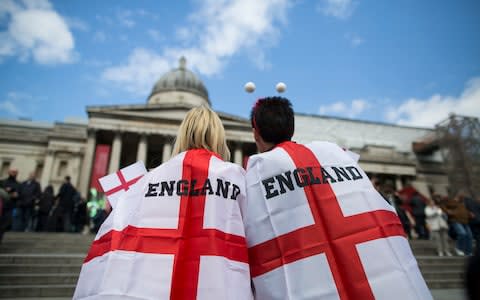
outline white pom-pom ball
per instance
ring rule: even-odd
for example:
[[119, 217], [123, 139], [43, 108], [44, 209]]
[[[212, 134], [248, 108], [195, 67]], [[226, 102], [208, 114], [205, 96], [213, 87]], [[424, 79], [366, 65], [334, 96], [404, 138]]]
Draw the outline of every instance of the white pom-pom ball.
[[253, 82], [247, 82], [244, 87], [245, 91], [249, 93], [253, 93], [251, 92], [255, 91], [256, 86], [255, 85]]
[[286, 84], [282, 82], [278, 82], [280, 83], [277, 83], [276, 87], [276, 91], [279, 93], [283, 93], [286, 89]]

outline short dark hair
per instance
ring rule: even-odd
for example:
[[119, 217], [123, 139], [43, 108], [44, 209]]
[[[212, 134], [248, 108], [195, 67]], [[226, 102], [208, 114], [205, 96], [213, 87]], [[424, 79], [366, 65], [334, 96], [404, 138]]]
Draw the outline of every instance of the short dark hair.
[[294, 133], [294, 114], [291, 103], [287, 98], [280, 97], [274, 96], [276, 97], [267, 97], [259, 99], [253, 108], [252, 108], [250, 116], [252, 127], [256, 129], [264, 141], [269, 143], [278, 144], [285, 141], [290, 141]]

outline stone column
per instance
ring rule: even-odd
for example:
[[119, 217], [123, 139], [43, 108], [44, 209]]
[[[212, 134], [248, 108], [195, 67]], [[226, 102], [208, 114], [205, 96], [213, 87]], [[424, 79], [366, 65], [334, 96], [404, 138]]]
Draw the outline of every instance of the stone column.
[[395, 183], [395, 187], [396, 191], [401, 190], [403, 187], [402, 181], [400, 176], [396, 176]]
[[49, 183], [50, 182], [53, 165], [54, 159], [54, 151], [52, 150], [47, 150], [47, 154], [45, 160], [41, 176], [41, 180], [40, 183], [42, 188], [45, 188]]
[[172, 145], [168, 142], [163, 145], [162, 162], [165, 162], [169, 160], [171, 156], [172, 149]]
[[96, 143], [96, 132], [92, 130], [89, 130], [88, 133], [86, 148], [81, 169], [81, 175], [80, 179], [79, 190], [82, 196], [87, 197], [88, 195], [89, 182], [90, 180], [92, 169]]
[[146, 166], [147, 153], [148, 149], [148, 139], [147, 141], [148, 136], [145, 134], [141, 134], [138, 146], [137, 155], [137, 161], [143, 161]]
[[122, 137], [121, 132], [115, 132], [115, 135], [113, 140], [110, 158], [108, 173], [110, 174], [115, 172], [119, 170], [121, 154], [122, 142]]
[[242, 150], [239, 144], [235, 147], [234, 154], [234, 163], [239, 164], [241, 166], [243, 166], [243, 155]]

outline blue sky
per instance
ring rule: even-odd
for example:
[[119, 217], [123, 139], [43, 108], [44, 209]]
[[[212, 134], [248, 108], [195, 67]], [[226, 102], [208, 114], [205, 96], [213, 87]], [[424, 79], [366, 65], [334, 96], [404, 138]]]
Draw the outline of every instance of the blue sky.
[[[432, 126], [452, 113], [480, 117], [480, 1], [399, 0], [391, 1], [332, 0], [290, 1], [286, 0], [122, 1], [92, 1], [0, 0], [0, 118], [9, 119], [27, 118], [38, 121], [62, 121], [66, 118], [86, 119], [86, 105], [138, 104], [145, 103], [153, 85], [165, 72], [177, 66], [179, 57], [185, 54], [188, 66], [205, 82], [214, 110], [247, 117], [252, 103], [259, 97], [277, 94], [275, 84], [281, 81], [287, 83], [287, 90], [283, 95], [291, 99], [297, 112], [417, 126]], [[258, 89], [252, 94], [244, 93], [243, 86], [248, 81], [254, 81]]]

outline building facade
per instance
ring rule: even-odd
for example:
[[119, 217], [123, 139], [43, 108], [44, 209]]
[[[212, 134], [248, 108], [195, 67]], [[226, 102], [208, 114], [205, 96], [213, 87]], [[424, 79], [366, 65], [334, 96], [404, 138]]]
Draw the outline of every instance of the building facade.
[[[25, 180], [30, 172], [36, 173], [43, 187], [51, 184], [57, 192], [64, 176], [69, 175], [72, 182], [85, 197], [97, 177], [113, 172], [138, 160], [143, 160], [148, 170], [169, 159], [178, 128], [185, 115], [192, 107], [211, 104], [207, 90], [201, 80], [186, 67], [186, 61], [182, 57], [178, 67], [162, 76], [154, 86], [146, 104], [97, 106], [87, 107], [88, 123], [57, 122], [53, 124], [28, 121], [0, 121], [0, 177], [4, 178], [11, 167], [19, 170], [18, 180]], [[420, 154], [413, 151], [413, 143], [432, 133], [434, 129], [416, 128], [312, 115], [296, 114], [296, 127], [294, 140], [302, 143], [317, 140], [331, 141], [360, 154], [360, 164], [368, 174], [393, 183], [398, 189], [410, 183], [428, 196], [431, 190], [445, 195], [448, 183], [442, 165], [442, 160], [438, 153]], [[232, 153], [232, 162], [244, 165], [246, 159], [256, 151], [249, 120], [238, 116], [217, 112], [225, 126], [227, 142]]]

